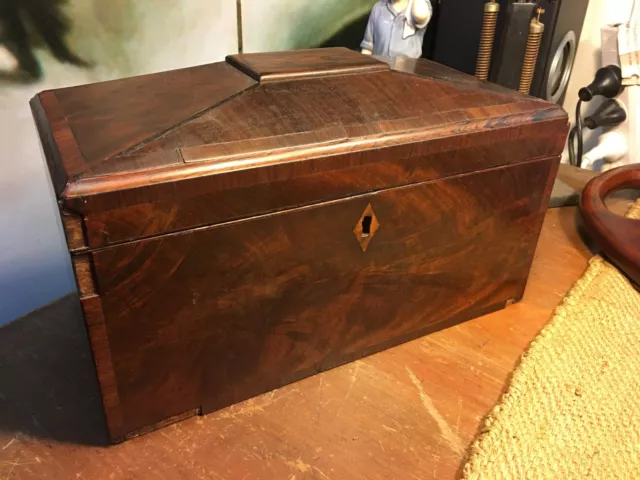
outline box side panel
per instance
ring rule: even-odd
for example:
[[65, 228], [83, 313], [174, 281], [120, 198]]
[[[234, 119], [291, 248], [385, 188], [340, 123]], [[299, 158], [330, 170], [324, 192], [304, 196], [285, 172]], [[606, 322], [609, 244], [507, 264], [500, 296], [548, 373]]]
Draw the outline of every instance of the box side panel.
[[[556, 157], [550, 166], [550, 170], [539, 206], [539, 215], [536, 219], [532, 221], [531, 227], [531, 231], [535, 239], [535, 245], [537, 246], [546, 213], [548, 209], [555, 181], [558, 173], [561, 157]], [[531, 270], [535, 252], [535, 251], [530, 255], [528, 263], [526, 266], [527, 279]], [[520, 300], [524, 294], [526, 283], [524, 283], [516, 296], [516, 300]], [[539, 188], [543, 188], [541, 184]]]
[[70, 253], [79, 253], [86, 250], [88, 248], [86, 234], [84, 228], [84, 221], [82, 217], [74, 214], [63, 209], [60, 209], [60, 215], [67, 244]]
[[166, 156], [161, 155], [143, 159], [137, 158], [129, 162], [121, 161], [122, 154], [137, 149], [197, 116], [223, 103], [257, 83], [225, 62], [205, 65], [81, 86], [55, 90], [55, 95], [84, 158], [82, 173], [84, 177], [91, 177], [104, 170], [112, 172], [148, 170], [182, 162], [168, 151]]
[[112, 361], [101, 299], [97, 293], [94, 269], [91, 256], [88, 252], [83, 218], [61, 208], [60, 215], [67, 244], [71, 257], [71, 261], [84, 319], [91, 348], [93, 360], [102, 397], [103, 411], [108, 432], [112, 441], [116, 442], [122, 440], [127, 432], [122, 430], [123, 420]]
[[45, 91], [35, 96], [30, 103], [57, 195], [61, 195], [67, 186], [73, 189], [73, 184], [81, 179], [106, 172], [111, 173], [145, 171], [183, 163], [180, 155], [174, 150], [140, 158], [135, 155], [122, 160], [119, 155], [153, 140], [202, 112], [213, 108], [257, 83], [225, 62], [171, 71], [87, 85]]
[[126, 433], [123, 429], [123, 419], [115, 374], [113, 367], [108, 336], [103, 311], [101, 299], [96, 293], [96, 288], [93, 271], [92, 260], [89, 254], [72, 255], [72, 263], [83, 313], [91, 346], [92, 355], [101, 392], [106, 424], [112, 441], [118, 441]]
[[349, 198], [206, 228], [101, 249], [90, 253], [97, 278], [96, 290], [104, 313], [104, 333], [117, 387], [122, 418], [121, 427], [109, 427], [119, 434], [143, 431], [186, 412], [209, 412], [451, 324], [498, 309], [522, 296], [558, 160], [557, 156]]
[[56, 197], [60, 197], [68, 182], [77, 174], [84, 170], [84, 160], [75, 140], [64, 113], [53, 91], [46, 91], [36, 96], [30, 101], [30, 105], [55, 192]]
[[[561, 120], [474, 133], [425, 142], [339, 155], [287, 164], [278, 163], [257, 169], [245, 169], [212, 176], [200, 177], [83, 198], [71, 205], [74, 209], [88, 209], [86, 227], [89, 247], [96, 248], [162, 234], [179, 231], [322, 202], [365, 192], [370, 192], [493, 167], [556, 155], [562, 149], [567, 127]], [[153, 196], [141, 190], [152, 188], [156, 191]], [[136, 198], [155, 200], [138, 202]]]

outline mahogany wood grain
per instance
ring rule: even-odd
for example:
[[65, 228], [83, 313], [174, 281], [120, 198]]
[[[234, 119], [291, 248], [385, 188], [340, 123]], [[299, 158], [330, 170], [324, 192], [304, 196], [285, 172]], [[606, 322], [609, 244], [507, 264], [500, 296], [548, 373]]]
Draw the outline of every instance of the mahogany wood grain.
[[[560, 107], [491, 86], [423, 60], [398, 66], [348, 52], [327, 50], [241, 56], [227, 63], [43, 93], [31, 102], [62, 210], [75, 216], [68, 237], [111, 438], [117, 441], [198, 412], [208, 412], [461, 321], [501, 308], [521, 298], [567, 130], [567, 115]], [[362, 218], [371, 213], [373, 234], [367, 238]], [[258, 83], [230, 63], [261, 79]]]
[[49, 170], [55, 193], [60, 196], [69, 182], [75, 179], [77, 174], [83, 170], [85, 165], [83, 157], [72, 131], [66, 119], [64, 111], [60, 105], [53, 91], [45, 91], [32, 99], [30, 103], [35, 122], [37, 127], [42, 148]]
[[[124, 479], [200, 478], [261, 480], [278, 478], [302, 480], [323, 479], [387, 480], [392, 479], [447, 480], [457, 478], [468, 447], [481, 426], [481, 421], [496, 403], [522, 353], [547, 322], [558, 303], [583, 272], [592, 253], [580, 235], [580, 216], [574, 207], [548, 210], [523, 300], [507, 308], [406, 343], [202, 417], [198, 416], [115, 446], [103, 447], [106, 440], [100, 412], [100, 402], [82, 318], [75, 296], [67, 297], [0, 329], [0, 476], [13, 480]], [[625, 213], [629, 201], [611, 206], [616, 213]]]
[[260, 82], [287, 80], [317, 76], [341, 74], [358, 74], [389, 70], [389, 65], [370, 56], [366, 56], [343, 47], [292, 51], [285, 54], [281, 52], [230, 55], [226, 57], [227, 62]]
[[426, 62], [420, 58], [416, 59], [404, 57], [376, 57], [389, 64], [393, 70], [421, 77], [428, 77], [438, 81], [448, 83], [454, 85], [456, 89], [461, 90], [484, 91], [510, 95], [514, 100], [519, 99], [520, 101], [525, 98], [529, 100], [536, 101], [544, 105], [546, 102], [535, 97], [525, 96], [514, 90], [507, 89], [497, 84], [481, 80], [472, 75], [466, 75], [450, 67], [434, 62]]
[[[113, 433], [121, 430], [123, 425], [122, 407], [118, 393], [117, 381], [113, 367], [107, 328], [102, 305], [102, 300], [96, 293], [94, 269], [91, 255], [85, 253], [72, 256], [72, 265], [74, 272], [81, 306], [86, 325], [94, 363], [102, 398], [102, 404], [108, 430]], [[121, 441], [124, 438], [116, 438]]]
[[[106, 321], [103, 311], [101, 298], [96, 295], [86, 295], [80, 294], [80, 301], [85, 321], [97, 378], [100, 389], [103, 409], [108, 432], [120, 432], [123, 427], [123, 415], [122, 406], [118, 389], [118, 380], [114, 371], [111, 350]], [[120, 441], [125, 438], [113, 436], [111, 441]]]
[[[507, 301], [522, 297], [558, 157], [474, 173], [245, 220], [97, 250], [92, 254], [123, 415], [122, 428], [110, 431], [113, 440], [169, 417], [198, 408], [209, 412], [449, 325], [503, 307]], [[364, 254], [353, 231], [370, 203], [380, 226]]]
[[[486, 134], [469, 134], [457, 144], [447, 139], [438, 139], [427, 143], [372, 150], [356, 154], [338, 155], [291, 165], [275, 164], [266, 171], [254, 169], [166, 184], [161, 188], [154, 187], [160, 195], [156, 202], [138, 204], [128, 198], [140, 189], [122, 191], [119, 195], [108, 194], [67, 201], [77, 210], [89, 210], [85, 223], [89, 245], [99, 247], [139, 238], [227, 221], [317, 203], [347, 196], [355, 192], [374, 191], [526, 160], [530, 158], [547, 157], [556, 153], [557, 124], [533, 124], [520, 127], [514, 132], [506, 129], [496, 130]], [[118, 206], [120, 202], [135, 203], [129, 206]], [[347, 168], [340, 168], [345, 164], [352, 164]]]
[[[153, 137], [162, 135], [188, 119], [216, 106], [255, 84], [255, 82], [225, 63], [218, 63], [112, 81], [56, 90], [55, 94], [80, 147], [87, 164], [85, 168], [90, 169], [115, 155], [120, 155]], [[158, 166], [167, 164], [161, 161]]]
[[[46, 145], [47, 157], [52, 159], [51, 170], [61, 169], [68, 184], [61, 199], [68, 209], [87, 217], [90, 213], [210, 193], [218, 190], [221, 181], [231, 188], [295, 178], [315, 173], [320, 169], [333, 171], [392, 158], [399, 162], [464, 147], [477, 134], [476, 141], [495, 148], [476, 157], [474, 168], [490, 167], [501, 154], [497, 141], [523, 143], [515, 156], [501, 159], [500, 164], [560, 154], [567, 127], [567, 115], [562, 109], [503, 88], [488, 86], [425, 60], [417, 63], [413, 71], [388, 70], [388, 64], [351, 52], [346, 62], [382, 65], [385, 69], [364, 74], [334, 75], [259, 84], [227, 63], [47, 92], [43, 98], [54, 97], [64, 123], [48, 123], [46, 115], [35, 115], [42, 137], [67, 129], [84, 156], [71, 155], [71, 146], [55, 143]], [[279, 62], [283, 71], [305, 58], [305, 62], [343, 66], [342, 54], [328, 56], [322, 51], [286, 52], [268, 56], [268, 69]], [[266, 63], [262, 53], [242, 56], [244, 62]], [[530, 124], [536, 124], [546, 135], [536, 135]], [[37, 114], [40, 101], [37, 96], [32, 103]], [[490, 136], [497, 131], [499, 139]], [[389, 148], [382, 153], [370, 153]]]
[[96, 293], [90, 255], [86, 254], [72, 256], [72, 263], [78, 291], [81, 297], [86, 297], [94, 295]]
[[584, 223], [587, 230], [610, 260], [640, 286], [640, 221], [636, 219], [630, 219], [617, 215], [607, 208], [605, 201], [606, 197], [618, 190], [629, 188], [640, 189], [640, 167], [633, 164], [610, 170], [591, 180], [586, 186], [580, 198], [579, 206], [584, 219]]
[[[67, 192], [64, 203], [75, 211], [90, 213], [153, 201], [196, 196], [225, 189], [231, 189], [286, 180], [303, 181], [307, 176], [327, 171], [338, 173], [343, 168], [345, 176], [350, 175], [353, 168], [364, 167], [360, 171], [367, 169], [406, 171], [405, 177], [417, 169], [426, 172], [421, 176], [416, 176], [417, 181], [558, 154], [560, 139], [567, 129], [564, 113], [554, 122], [533, 124], [531, 116], [525, 115], [502, 119], [505, 127], [484, 132], [477, 122], [469, 122], [455, 127], [455, 131], [440, 128], [427, 132], [416, 131], [413, 136], [403, 138], [411, 143], [390, 145], [374, 142], [375, 149], [340, 153], [340, 149], [306, 150], [284, 155], [267, 155], [258, 162], [236, 165], [233, 161], [214, 163], [199, 162], [189, 163], [178, 170], [157, 170], [146, 173], [144, 178], [125, 174], [87, 180], [73, 185]], [[383, 162], [392, 162], [396, 166], [390, 168]], [[408, 181], [401, 177], [396, 182]], [[350, 193], [360, 193], [357, 189]]]

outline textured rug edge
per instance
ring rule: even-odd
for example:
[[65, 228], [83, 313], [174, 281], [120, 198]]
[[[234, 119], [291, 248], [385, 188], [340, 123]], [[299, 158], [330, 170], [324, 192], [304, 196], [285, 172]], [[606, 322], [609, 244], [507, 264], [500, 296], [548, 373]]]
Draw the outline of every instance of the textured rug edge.
[[540, 332], [522, 355], [519, 362], [511, 376], [507, 381], [508, 386], [506, 391], [484, 419], [481, 431], [469, 448], [463, 472], [462, 480], [476, 480], [480, 478], [479, 473], [487, 463], [486, 446], [487, 438], [492, 428], [506, 409], [510, 409], [520, 398], [520, 385], [522, 381], [528, 374], [528, 357], [534, 353], [542, 340], [552, 335], [560, 323], [565, 320], [565, 312], [568, 307], [577, 303], [583, 298], [585, 292], [606, 263], [599, 255], [590, 260], [586, 270], [562, 300], [551, 316], [551, 320]]
[[[491, 457], [487, 453], [490, 433], [505, 411], [511, 409], [520, 398], [521, 392], [522, 380], [528, 376], [529, 362], [529, 357], [537, 351], [542, 340], [551, 336], [566, 319], [566, 311], [580, 302], [591, 284], [605, 268], [616, 269], [599, 254], [590, 259], [586, 269], [565, 295], [558, 306], [554, 310], [549, 321], [526, 349], [506, 383], [506, 390], [482, 422], [482, 428], [467, 451], [462, 472], [461, 480], [480, 480], [484, 468], [491, 462]], [[640, 219], [640, 199], [638, 199], [625, 215], [627, 218]]]

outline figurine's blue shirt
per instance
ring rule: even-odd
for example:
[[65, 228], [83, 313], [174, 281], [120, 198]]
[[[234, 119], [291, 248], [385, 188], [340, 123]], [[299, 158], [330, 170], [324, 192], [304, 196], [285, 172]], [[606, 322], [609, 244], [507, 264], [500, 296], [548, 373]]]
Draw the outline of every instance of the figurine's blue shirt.
[[[410, 11], [398, 13], [392, 8], [391, 0], [379, 0], [372, 9], [369, 19], [364, 38], [361, 44], [361, 48], [371, 50], [374, 55], [387, 56], [405, 56], [418, 59], [422, 53], [422, 44], [426, 28], [416, 28], [415, 34], [403, 39], [403, 33], [407, 15], [411, 15]], [[427, 0], [428, 5], [431, 9], [431, 3]], [[413, 25], [417, 23], [411, 18]]]

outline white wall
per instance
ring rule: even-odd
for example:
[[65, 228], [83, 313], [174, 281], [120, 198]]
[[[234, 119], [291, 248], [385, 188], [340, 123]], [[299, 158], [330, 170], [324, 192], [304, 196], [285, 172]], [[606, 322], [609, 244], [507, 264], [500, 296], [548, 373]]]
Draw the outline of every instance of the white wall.
[[[225, 54], [237, 52], [236, 8], [234, 0], [71, 0], [69, 12], [75, 21], [69, 40], [75, 51], [96, 65], [92, 70], [84, 70], [59, 64], [45, 51], [38, 54], [43, 63], [46, 75], [44, 81], [31, 85], [18, 85], [0, 82], [0, 324], [8, 322], [73, 290], [75, 286], [52, 191], [28, 104], [30, 97], [43, 90], [223, 60]], [[0, 69], [9, 67], [10, 57], [4, 52], [0, 52]]]
[[[591, 83], [596, 72], [601, 66], [601, 28], [606, 25], [627, 22], [634, 0], [590, 0], [582, 30], [572, 74], [563, 106], [568, 113], [573, 125], [575, 118], [575, 108], [578, 97], [578, 90]], [[596, 145], [600, 130], [592, 131], [585, 128], [584, 135], [584, 152]], [[582, 107], [583, 116], [593, 112], [602, 101], [600, 98], [596, 98]], [[565, 150], [563, 161], [567, 162], [568, 158]]]

